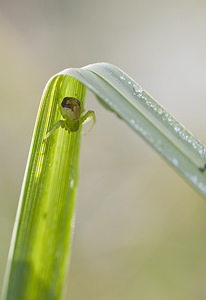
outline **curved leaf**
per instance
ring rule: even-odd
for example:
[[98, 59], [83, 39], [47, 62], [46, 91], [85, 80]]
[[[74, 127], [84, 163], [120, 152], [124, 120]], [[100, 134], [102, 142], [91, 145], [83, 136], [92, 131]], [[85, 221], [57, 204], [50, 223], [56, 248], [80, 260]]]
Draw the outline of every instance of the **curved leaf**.
[[80, 69], [67, 69], [59, 73], [75, 77], [96, 94], [98, 100], [107, 108], [114, 112], [132, 128], [136, 132], [139, 134], [171, 165], [199, 192], [206, 198], [206, 175], [199, 170], [204, 166], [206, 159], [206, 147], [196, 138], [180, 123], [170, 114], [156, 101], [137, 83], [125, 73], [113, 65], [106, 63], [96, 63]]

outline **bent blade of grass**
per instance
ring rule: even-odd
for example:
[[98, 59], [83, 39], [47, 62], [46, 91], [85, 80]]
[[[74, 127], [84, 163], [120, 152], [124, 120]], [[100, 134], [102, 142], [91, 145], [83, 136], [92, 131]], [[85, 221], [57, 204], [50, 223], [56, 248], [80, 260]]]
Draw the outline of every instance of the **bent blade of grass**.
[[80, 69], [67, 69], [55, 75], [49, 82], [45, 89], [38, 114], [28, 160], [13, 233], [3, 292], [2, 300], [48, 299], [53, 300], [60, 299], [69, 257], [72, 232], [72, 221], [74, 213], [74, 205], [75, 195], [78, 178], [78, 164], [81, 130], [68, 134], [65, 130], [59, 129], [44, 144], [42, 141], [46, 134], [61, 117], [57, 103], [66, 96], [78, 98], [83, 102], [85, 94], [85, 86], [95, 93], [99, 101], [108, 109], [114, 112], [134, 130], [139, 134], [199, 192], [206, 198], [206, 175], [198, 169], [206, 163], [206, 148], [188, 131], [178, 122], [145, 91], [127, 75], [113, 65], [102, 63], [90, 65]]
[[72, 233], [76, 187], [78, 180], [78, 167], [81, 130], [71, 133], [66, 132], [65, 130], [59, 129], [43, 143], [42, 141], [46, 134], [61, 117], [58, 107], [58, 102], [66, 96], [78, 98], [84, 105], [84, 100], [86, 88], [79, 82], [75, 79], [68, 76], [61, 75], [50, 80], [43, 94], [38, 114], [28, 160], [18, 208], [12, 239], [4, 283], [2, 299], [11, 300], [46, 299], [55, 300], [60, 299], [70, 254], [70, 248]]
[[196, 138], [180, 123], [171, 115], [157, 102], [137, 83], [125, 73], [113, 65], [106, 63], [96, 63], [80, 69], [68, 69], [59, 73], [62, 74], [73, 76], [87, 86], [90, 90], [94, 92], [101, 104], [115, 113], [130, 126], [133, 130], [139, 134], [171, 165], [201, 194], [206, 198], [206, 177], [204, 173], [199, 171], [199, 167], [203, 167], [206, 161], [206, 147]]

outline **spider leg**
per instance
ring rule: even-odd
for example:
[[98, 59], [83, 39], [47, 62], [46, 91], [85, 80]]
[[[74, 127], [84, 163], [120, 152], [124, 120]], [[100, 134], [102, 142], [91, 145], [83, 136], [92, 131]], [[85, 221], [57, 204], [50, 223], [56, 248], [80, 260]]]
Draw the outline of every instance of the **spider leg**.
[[51, 130], [52, 131], [49, 131], [46, 135], [43, 140], [44, 143], [46, 139], [57, 129], [61, 126], [63, 129], [65, 126], [65, 121], [63, 120], [59, 120], [54, 126]]
[[89, 110], [85, 115], [80, 118], [79, 123], [82, 124], [88, 119], [93, 118], [93, 123], [89, 130], [83, 135], [85, 135], [91, 131], [94, 126], [96, 122], [96, 119], [94, 111]]

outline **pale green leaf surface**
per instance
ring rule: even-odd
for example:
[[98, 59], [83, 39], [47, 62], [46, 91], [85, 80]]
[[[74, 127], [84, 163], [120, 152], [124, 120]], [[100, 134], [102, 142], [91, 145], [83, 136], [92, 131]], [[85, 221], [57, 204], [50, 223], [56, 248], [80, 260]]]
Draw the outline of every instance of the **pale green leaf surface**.
[[81, 69], [66, 69], [59, 74], [65, 74], [75, 77], [95, 93], [99, 101], [107, 108], [113, 111], [131, 127], [135, 131], [139, 134], [171, 165], [198, 191], [206, 198], [206, 175], [199, 170], [199, 167], [203, 167], [206, 161], [206, 147], [197, 139], [180, 123], [171, 115], [141, 87], [135, 81], [122, 71], [113, 65], [106, 63], [97, 63], [85, 67]]

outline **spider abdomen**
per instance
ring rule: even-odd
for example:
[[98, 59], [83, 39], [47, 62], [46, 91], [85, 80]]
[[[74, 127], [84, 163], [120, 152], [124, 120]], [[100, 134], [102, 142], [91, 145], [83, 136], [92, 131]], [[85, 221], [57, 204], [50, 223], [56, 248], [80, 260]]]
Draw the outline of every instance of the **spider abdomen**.
[[67, 120], [76, 120], [80, 118], [82, 109], [81, 103], [78, 99], [71, 97], [65, 97], [62, 102], [61, 104], [62, 116]]

